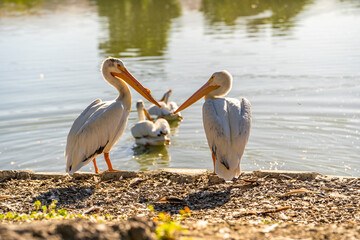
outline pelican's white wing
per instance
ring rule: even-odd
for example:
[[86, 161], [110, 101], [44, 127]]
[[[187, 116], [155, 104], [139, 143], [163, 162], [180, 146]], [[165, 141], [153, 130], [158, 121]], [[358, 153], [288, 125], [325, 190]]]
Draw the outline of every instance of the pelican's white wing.
[[174, 112], [178, 109], [178, 105], [174, 102], [172, 101], [168, 103], [168, 107], [171, 113], [172, 112], [173, 113]]
[[159, 102], [159, 103], [161, 106], [161, 108], [157, 107], [159, 106], [154, 105], [154, 104], [149, 107], [148, 111], [150, 115], [155, 115], [160, 117], [163, 116], [171, 114], [171, 113], [168, 109], [167, 105], [163, 102]]
[[217, 98], [215, 99], [207, 99], [203, 106], [203, 119], [204, 127], [209, 146], [216, 157], [215, 167], [215, 171], [218, 176], [226, 180], [230, 180], [240, 175], [240, 161], [249, 137], [251, 124], [251, 107], [250, 103], [247, 99], [243, 98], [240, 104], [240, 100], [229, 98]]
[[155, 115], [159, 117], [164, 118], [169, 121], [180, 120], [181, 122], [182, 118], [181, 114], [179, 111], [177, 114], [173, 114], [173, 113], [178, 107], [176, 103], [174, 102], [169, 102], [169, 104], [165, 104], [164, 102], [159, 102], [159, 104], [163, 107], [159, 108], [158, 106], [154, 105], [153, 105], [149, 107], [148, 111], [150, 115]]
[[123, 133], [127, 122], [128, 111], [124, 109], [124, 105], [119, 101], [102, 102], [99, 98], [89, 105], [80, 115], [75, 121], [68, 135], [65, 156], [67, 164], [66, 169], [67, 172], [72, 173], [76, 171], [88, 163], [94, 158], [104, 152], [108, 152], [117, 141]]
[[168, 122], [164, 119], [160, 119], [162, 118], [155, 120], [155, 136], [166, 136], [170, 134], [170, 127]]
[[131, 128], [131, 132], [136, 141], [137, 144], [144, 145], [163, 145], [169, 143], [168, 137], [167, 137], [170, 133], [170, 127], [168, 123], [165, 119], [159, 119], [154, 123], [152, 122], [147, 120], [138, 122]]
[[137, 123], [131, 128], [131, 132], [134, 138], [145, 138], [153, 135], [155, 131], [155, 127], [153, 122], [146, 120], [145, 121], [141, 121]]

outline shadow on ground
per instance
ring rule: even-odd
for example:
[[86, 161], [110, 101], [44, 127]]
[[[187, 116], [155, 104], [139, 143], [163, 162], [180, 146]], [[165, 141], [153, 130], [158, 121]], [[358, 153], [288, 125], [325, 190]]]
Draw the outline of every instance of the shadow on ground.
[[94, 187], [92, 186], [80, 186], [82, 187], [70, 186], [72, 187], [60, 188], [55, 188], [48, 191], [40, 195], [33, 198], [32, 201], [34, 202], [38, 200], [44, 205], [48, 205], [51, 204], [52, 200], [56, 200], [58, 201], [57, 206], [61, 206], [78, 203], [88, 198], [94, 194]]
[[230, 190], [213, 192], [209, 191], [204, 191], [202, 190], [197, 192], [190, 194], [184, 199], [174, 198], [169, 197], [169, 201], [158, 201], [153, 203], [154, 209], [157, 211], [163, 211], [167, 212], [171, 214], [175, 214], [179, 212], [179, 210], [184, 209], [186, 206], [193, 210], [214, 209], [220, 207], [229, 202], [231, 198]]

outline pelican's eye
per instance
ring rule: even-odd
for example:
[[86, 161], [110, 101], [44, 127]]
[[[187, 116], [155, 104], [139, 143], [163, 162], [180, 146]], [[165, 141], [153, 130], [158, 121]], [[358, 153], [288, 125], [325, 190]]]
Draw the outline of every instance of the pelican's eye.
[[121, 70], [121, 71], [125, 71], [125, 69], [122, 65], [118, 64], [117, 63], [117, 68]]

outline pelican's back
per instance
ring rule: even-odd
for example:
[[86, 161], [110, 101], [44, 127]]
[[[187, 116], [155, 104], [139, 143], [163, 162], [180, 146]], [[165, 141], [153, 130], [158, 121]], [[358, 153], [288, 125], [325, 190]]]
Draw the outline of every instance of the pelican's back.
[[159, 106], [154, 105], [154, 104], [149, 107], [148, 111], [150, 115], [162, 116], [171, 114], [171, 112], [167, 109], [167, 105], [163, 102], [159, 102], [159, 103], [161, 106], [161, 108], [157, 107]]
[[174, 102], [172, 101], [168, 103], [169, 109], [171, 113], [175, 112], [176, 110], [177, 108], [178, 110], [178, 105]]
[[141, 138], [148, 137], [152, 135], [153, 135], [154, 129], [154, 123], [148, 120], [144, 120], [137, 123], [131, 128], [131, 132], [134, 138]]
[[155, 130], [156, 128], [155, 136], [159, 136], [168, 135], [170, 134], [170, 127], [168, 122], [164, 119], [160, 119], [162, 118], [158, 119], [157, 119], [155, 123]]
[[203, 106], [203, 117], [204, 127], [209, 146], [216, 157], [215, 168], [215, 173], [226, 180], [230, 180], [234, 177], [238, 177], [240, 174], [240, 161], [249, 137], [251, 124], [251, 106], [249, 101], [244, 98], [240, 101], [232, 98], [217, 98], [213, 99], [207, 99]]

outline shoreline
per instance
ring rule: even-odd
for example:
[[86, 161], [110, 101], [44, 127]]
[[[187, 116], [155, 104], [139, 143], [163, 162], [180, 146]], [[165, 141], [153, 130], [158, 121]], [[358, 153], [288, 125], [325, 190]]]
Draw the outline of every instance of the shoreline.
[[[99, 177], [103, 180], [109, 180], [111, 179], [116, 180], [120, 177], [127, 178], [136, 177], [140, 174], [151, 175], [157, 174], [161, 172], [166, 172], [175, 175], [182, 176], [185, 178], [194, 178], [199, 177], [204, 174], [211, 174], [212, 171], [205, 169], [177, 168], [160, 168], [160, 169], [145, 171], [129, 171], [109, 172], [105, 172], [98, 174], [91, 172], [77, 172], [70, 176], [69, 174], [60, 172], [38, 172], [31, 170], [0, 170], [0, 181], [3, 179], [29, 179], [33, 180], [58, 179], [64, 179], [68, 177], [75, 179], [88, 179], [95, 176]], [[252, 174], [257, 177], [272, 177], [270, 178], [284, 177], [302, 179], [314, 179], [317, 177], [347, 179], [356, 179], [360, 177], [350, 176], [328, 175], [324, 175], [318, 172], [302, 171], [276, 170], [257, 170], [253, 171], [243, 171], [239, 178], [243, 175], [250, 175]]]
[[[90, 219], [60, 220], [32, 220], [28, 223], [19, 221], [0, 220], [0, 235], [0, 239], [16, 239], [7, 234], [7, 238], [1, 237], [5, 232], [18, 237], [22, 234], [29, 234], [28, 239], [41, 239], [34, 237], [34, 231], [46, 238], [64, 236], [62, 231], [72, 231], [80, 239], [85, 239], [85, 233], [94, 233], [93, 229], [105, 229], [112, 234], [110, 238], [130, 234], [133, 229], [141, 229], [146, 236], [138, 239], [155, 239], [155, 220], [160, 212], [167, 212], [172, 219], [176, 219], [185, 231], [174, 233], [175, 238], [188, 237], [195, 239], [277, 239], [298, 238], [321, 239], [360, 239], [360, 207], [360, 178], [344, 176], [325, 176], [315, 172], [283, 171], [274, 171], [262, 170], [243, 173], [238, 179], [227, 182], [213, 175], [211, 171], [203, 169], [174, 169], [170, 168], [143, 172], [122, 171], [118, 172], [108, 172], [100, 174], [82, 172], [76, 173], [72, 177], [64, 173], [55, 173], [11, 170], [0, 171], [0, 196], [7, 194], [8, 198], [0, 200], [0, 214], [11, 212], [27, 214], [32, 211], [34, 202], [38, 200], [44, 205], [49, 205], [53, 199], [57, 200], [57, 208], [76, 214], [88, 213], [100, 216], [111, 215], [115, 217], [102, 223]], [[192, 212], [185, 218], [181, 218], [180, 211], [186, 207]], [[149, 210], [150, 204], [154, 210]]]

